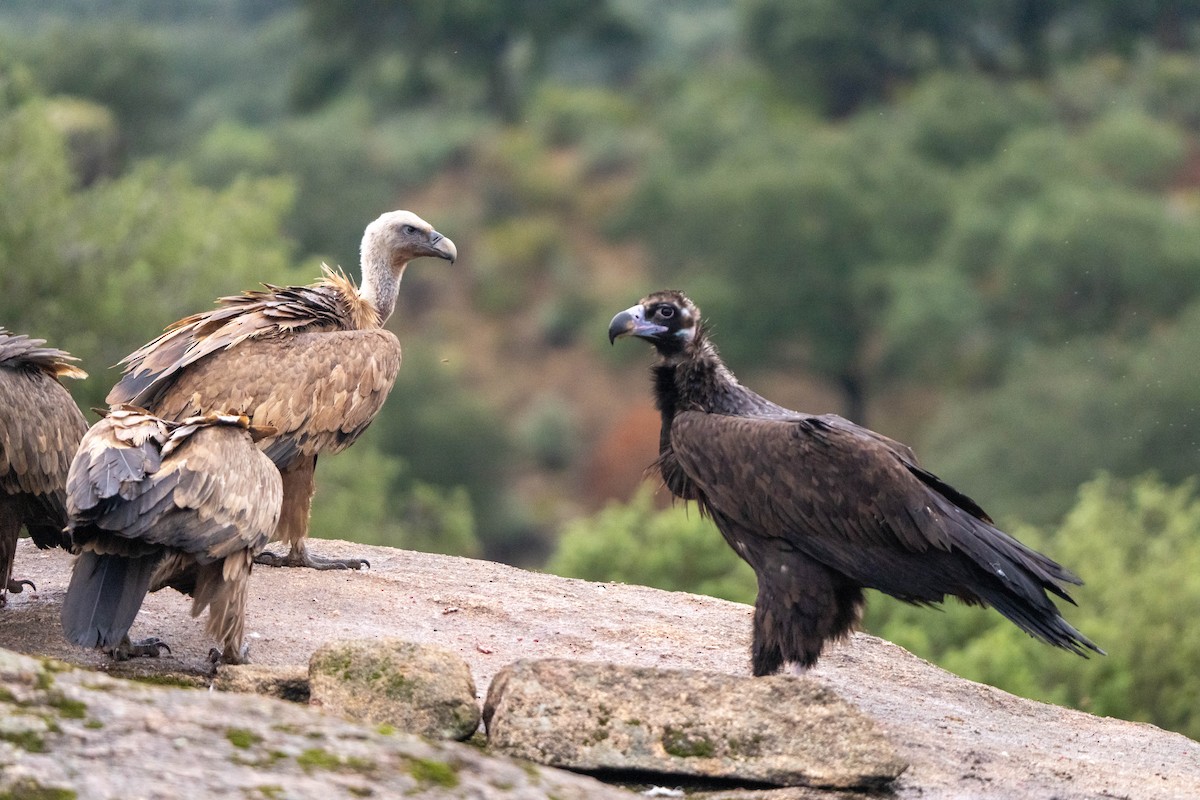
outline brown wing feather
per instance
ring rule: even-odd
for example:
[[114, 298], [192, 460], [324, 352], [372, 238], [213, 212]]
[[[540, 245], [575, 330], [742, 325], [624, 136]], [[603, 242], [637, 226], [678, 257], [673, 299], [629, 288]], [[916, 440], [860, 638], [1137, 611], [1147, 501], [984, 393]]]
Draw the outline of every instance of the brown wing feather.
[[949, 592], [969, 599], [983, 571], [1029, 596], [1039, 596], [1041, 587], [1063, 594], [1056, 584], [1079, 582], [1071, 573], [991, 526], [986, 520], [937, 490], [890, 440], [835, 418], [802, 417], [792, 420], [756, 419], [687, 412], [675, 416], [670, 440], [682, 468], [698, 487], [710, 511], [762, 536], [778, 540], [781, 547], [797, 550], [861, 583], [907, 599], [930, 600]]
[[[60, 529], [65, 524], [64, 491], [71, 460], [87, 427], [85, 419], [70, 394], [56, 377], [86, 377], [85, 373], [66, 362], [74, 359], [62, 351], [41, 346], [42, 340], [10, 335], [0, 327], [0, 491], [10, 494], [28, 494], [33, 517], [25, 520], [27, 524]], [[38, 537], [40, 546], [58, 543]]]
[[76, 544], [93, 550], [134, 555], [165, 546], [196, 556], [202, 564], [242, 549], [261, 551], [277, 521], [282, 494], [279, 472], [265, 455], [254, 447], [246, 429], [226, 424], [183, 425], [171, 431], [163, 422], [147, 415], [122, 416], [114, 413], [93, 427], [86, 436], [74, 464], [68, 486], [72, 530]]
[[260, 441], [259, 445], [281, 468], [293, 462], [297, 457], [344, 450], [364, 431], [383, 404], [398, 374], [401, 358], [400, 344], [394, 335], [383, 329], [296, 334], [288, 337], [247, 340], [230, 349], [217, 352], [178, 374], [173, 384], [161, 396], [153, 411], [164, 419], [179, 420], [201, 413], [233, 411], [250, 415], [254, 424], [273, 427], [277, 433]]
[[216, 309], [188, 317], [171, 325], [166, 332], [122, 360], [124, 375], [108, 395], [107, 402], [111, 405], [129, 404], [155, 410], [180, 374], [214, 354], [231, 349], [249, 340], [287, 337], [295, 333], [360, 329], [379, 326], [378, 314], [358, 296], [356, 286], [343, 274], [334, 272], [325, 267], [325, 279], [311, 286], [291, 287], [265, 285], [266, 289], [218, 299]]

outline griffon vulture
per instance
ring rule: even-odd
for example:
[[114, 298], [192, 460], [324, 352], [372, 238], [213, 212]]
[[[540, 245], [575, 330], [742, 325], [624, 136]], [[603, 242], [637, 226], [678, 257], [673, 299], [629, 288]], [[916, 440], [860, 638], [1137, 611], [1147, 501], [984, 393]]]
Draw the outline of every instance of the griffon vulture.
[[251, 427], [246, 416], [210, 414], [172, 423], [130, 406], [114, 409], [87, 432], [72, 463], [67, 484], [68, 532], [78, 553], [61, 613], [64, 635], [76, 645], [104, 648], [120, 660], [131, 655], [158, 655], [159, 640], [130, 643], [127, 635], [147, 592], [169, 586], [193, 597], [192, 617], [209, 608], [207, 632], [221, 645], [213, 657], [230, 664], [244, 661], [243, 636], [247, 586], [254, 556], [262, 551], [278, 521], [282, 495], [281, 474], [253, 440], [274, 432]]
[[910, 448], [835, 415], [814, 415], [787, 410], [740, 385], [709, 341], [698, 308], [680, 292], [662, 290], [615, 316], [609, 325], [609, 341], [628, 335], [646, 340], [658, 350], [652, 383], [662, 421], [658, 467], [666, 485], [676, 497], [696, 501], [702, 512], [712, 518], [730, 546], [753, 567], [758, 583], [752, 642], [752, 666], [755, 676], [775, 673], [785, 661], [805, 668], [816, 663], [825, 642], [845, 637], [858, 623], [864, 603], [863, 588], [873, 588], [916, 605], [940, 602], [949, 594], [971, 604], [990, 605], [1033, 637], [1079, 654], [1102, 651], [1063, 619], [1047, 592], [1069, 601], [1064, 585], [1081, 583], [1072, 573], [999, 530], [976, 503], [919, 466]]
[[64, 493], [69, 465], [88, 424], [66, 388], [60, 382], [61, 378], [87, 378], [86, 373], [69, 362], [78, 360], [63, 351], [43, 346], [44, 340], [13, 334], [0, 326], [0, 608], [6, 604], [8, 592], [19, 593], [25, 584], [33, 588], [32, 581], [12, 579], [16, 543], [21, 526], [25, 526], [37, 547], [46, 548], [67, 544], [62, 532], [66, 521]]
[[286, 557], [263, 553], [258, 562], [278, 566], [306, 566], [320, 569], [359, 568], [368, 563], [361, 559], [325, 559], [308, 554], [306, 544], [317, 454], [338, 452], [352, 445], [379, 411], [397, 376], [402, 352], [395, 335], [381, 327], [393, 312], [401, 279], [409, 261], [425, 255], [455, 261], [456, 245], [410, 211], [386, 212], [366, 228], [361, 247], [362, 285], [358, 288], [345, 275], [326, 269], [325, 277], [314, 285], [295, 287], [266, 286], [265, 290], [220, 299], [216, 309], [186, 318], [123, 360], [124, 375], [107, 397], [108, 403], [140, 406], [165, 419], [180, 420], [200, 413], [238, 409], [250, 416], [254, 424], [278, 430], [259, 444], [282, 473], [284, 497], [278, 528], [272, 538], [291, 546]]

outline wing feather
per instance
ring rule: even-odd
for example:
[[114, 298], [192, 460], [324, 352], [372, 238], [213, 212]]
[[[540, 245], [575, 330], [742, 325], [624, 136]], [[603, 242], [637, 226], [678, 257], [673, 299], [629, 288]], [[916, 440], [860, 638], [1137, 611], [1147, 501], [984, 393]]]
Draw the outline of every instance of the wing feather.
[[300, 457], [345, 449], [366, 429], [383, 404], [398, 374], [401, 358], [400, 343], [390, 331], [379, 329], [301, 333], [292, 336], [241, 341], [231, 348], [213, 353], [177, 374], [171, 386], [160, 394], [152, 411], [161, 417], [176, 421], [202, 413], [232, 411], [249, 415], [255, 425], [275, 427], [276, 435], [264, 439], [258, 444], [280, 467]]
[[1040, 596], [1041, 586], [1066, 596], [1057, 583], [1078, 583], [1073, 574], [996, 529], [973, 501], [956, 492], [939, 492], [944, 484], [917, 466], [908, 448], [837, 417], [797, 415], [788, 419], [747, 418], [683, 411], [672, 421], [671, 444], [680, 466], [699, 489], [710, 510], [820, 562], [863, 584], [905, 599], [938, 600], [947, 593], [971, 598], [982, 570], [1025, 596]]

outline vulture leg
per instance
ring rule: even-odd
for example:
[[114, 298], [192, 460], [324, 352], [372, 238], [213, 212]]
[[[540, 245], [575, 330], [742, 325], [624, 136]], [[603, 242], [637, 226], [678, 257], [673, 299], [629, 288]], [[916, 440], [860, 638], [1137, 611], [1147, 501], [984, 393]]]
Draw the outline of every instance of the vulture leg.
[[273, 539], [289, 545], [289, 553], [284, 556], [265, 551], [255, 558], [255, 563], [278, 567], [304, 567], [321, 570], [348, 569], [356, 570], [370, 566], [366, 559], [332, 559], [315, 556], [308, 552], [305, 542], [307, 538], [312, 498], [315, 490], [314, 474], [317, 456], [303, 457], [285, 469], [281, 469], [283, 496], [280, 518]]
[[37, 589], [31, 581], [13, 579], [12, 574], [19, 531], [22, 523], [18, 508], [18, 499], [0, 494], [0, 607], [7, 605], [7, 593], [20, 593], [25, 585], [33, 589]]
[[755, 606], [752, 643], [752, 669], [755, 676], [775, 674], [786, 661], [805, 670], [816, 663], [827, 640], [843, 638], [856, 628], [865, 602], [862, 589], [841, 576], [793, 551], [774, 553], [771, 558], [758, 560], [759, 553], [751, 551], [749, 560], [758, 578], [759, 592]]
[[221, 649], [210, 650], [210, 658], [214, 663], [239, 664], [248, 663], [248, 645], [243, 644], [248, 584], [254, 558], [247, 549], [203, 566], [197, 572], [192, 615], [197, 617], [206, 606], [209, 614], [206, 632], [220, 643]]

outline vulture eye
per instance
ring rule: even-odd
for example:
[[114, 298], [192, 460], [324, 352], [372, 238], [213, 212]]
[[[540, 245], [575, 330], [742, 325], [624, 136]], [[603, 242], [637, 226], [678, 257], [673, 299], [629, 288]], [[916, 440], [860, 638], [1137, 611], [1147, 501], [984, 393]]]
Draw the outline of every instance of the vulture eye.
[[669, 319], [673, 317], [675, 313], [675, 309], [673, 307], [664, 305], [658, 309], [658, 316], [664, 319]]
[[403, 232], [407, 235], [413, 235], [417, 233], [417, 229], [412, 225], [407, 225], [407, 224], [403, 226]]

